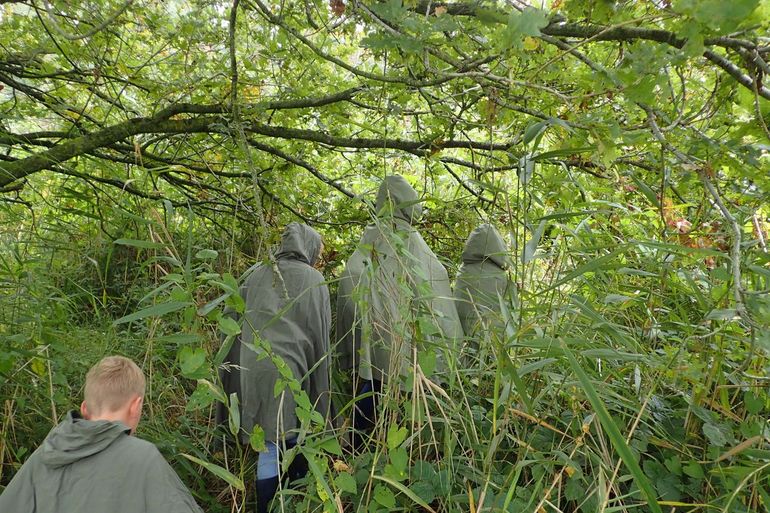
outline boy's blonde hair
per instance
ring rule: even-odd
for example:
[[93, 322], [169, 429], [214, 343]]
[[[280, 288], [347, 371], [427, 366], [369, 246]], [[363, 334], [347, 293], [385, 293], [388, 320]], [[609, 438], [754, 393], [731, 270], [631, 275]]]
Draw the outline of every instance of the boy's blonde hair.
[[145, 392], [145, 378], [140, 368], [130, 359], [120, 356], [109, 356], [104, 358], [90, 369], [86, 377], [84, 396], [86, 407], [91, 414], [99, 414], [107, 411], [112, 412], [119, 410], [124, 406], [135, 396], [143, 397]]

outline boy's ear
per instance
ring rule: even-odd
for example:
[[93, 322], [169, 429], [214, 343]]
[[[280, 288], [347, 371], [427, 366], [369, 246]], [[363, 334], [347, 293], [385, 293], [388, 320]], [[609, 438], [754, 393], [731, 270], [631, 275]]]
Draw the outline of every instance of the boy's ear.
[[86, 405], [85, 401], [83, 401], [80, 406], [80, 409], [81, 415], [84, 419], [89, 420], [90, 415], [89, 414]]
[[141, 412], [143, 404], [143, 397], [136, 394], [131, 400], [129, 404], [129, 411], [132, 416], [139, 416]]

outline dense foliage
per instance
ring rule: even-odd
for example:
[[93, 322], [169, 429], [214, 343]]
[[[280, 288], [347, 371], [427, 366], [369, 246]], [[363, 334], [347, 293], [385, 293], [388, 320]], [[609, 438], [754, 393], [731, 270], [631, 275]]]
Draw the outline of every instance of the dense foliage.
[[[241, 511], [251, 505], [256, 431], [249, 446], [216, 443], [223, 433], [211, 424], [214, 401], [228, 402], [217, 382], [216, 368], [240, 327], [222, 312], [238, 307], [237, 276], [256, 260], [265, 259], [287, 221], [303, 220], [324, 234], [323, 270], [331, 290], [370, 215], [369, 203], [382, 175], [400, 172], [421, 192], [427, 212], [418, 228], [453, 276], [466, 235], [479, 222], [495, 223], [510, 244], [516, 293], [503, 301], [501, 328], [484, 332], [478, 359], [450, 358], [450, 374], [439, 387], [431, 378], [432, 354], [422, 354], [408, 388], [389, 390], [369, 454], [353, 456], [348, 447], [349, 425], [330, 433], [305, 408], [302, 451], [311, 463], [306, 485], [279, 495], [286, 511], [695, 511], [759, 511], [770, 508], [770, 430], [767, 424], [770, 338], [770, 89], [762, 82], [770, 72], [770, 3], [765, 0], [546, 1], [286, 0], [166, 0], [0, 0], [0, 486], [4, 485], [62, 415], [80, 402], [83, 372], [103, 355], [121, 352], [141, 362], [150, 382], [141, 436], [156, 442], [207, 511]], [[237, 414], [223, 430], [239, 428]]]

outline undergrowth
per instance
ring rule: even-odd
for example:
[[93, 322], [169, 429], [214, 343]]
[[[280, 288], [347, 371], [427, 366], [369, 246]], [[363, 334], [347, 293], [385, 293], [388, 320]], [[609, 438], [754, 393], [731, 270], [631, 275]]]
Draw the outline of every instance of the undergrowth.
[[[519, 261], [513, 273], [518, 295], [501, 299], [501, 315], [472, 346], [442, 354], [446, 369], [435, 369], [435, 345], [416, 337], [419, 352], [408, 375], [385, 388], [380, 414], [366, 451], [355, 454], [350, 449], [349, 403], [341, 393], [336, 400], [339, 421], [329, 430], [302, 398], [301, 389], [287, 370], [284, 386], [298, 397], [301, 445], [287, 454], [289, 461], [298, 450], [309, 460], [310, 472], [300, 485], [280, 492], [277, 499], [283, 511], [577, 512], [688, 511], [758, 512], [770, 505], [767, 370], [770, 275], [766, 253], [745, 253], [746, 312], [737, 312], [729, 297], [732, 285], [729, 264], [723, 253], [650, 238], [620, 242], [612, 239], [600, 216], [592, 231], [557, 223], [563, 234], [541, 242], [537, 253]], [[50, 266], [39, 247], [8, 245], [1, 253], [4, 273], [0, 299], [0, 395], [3, 413], [0, 425], [0, 483], [6, 483], [67, 409], [79, 406], [83, 376], [90, 365], [108, 353], [126, 354], [141, 364], [148, 378], [145, 414], [138, 435], [157, 443], [207, 512], [251, 510], [255, 455], [264, 439], [257, 429], [243, 445], [227, 433], [241, 431], [235, 403], [221, 392], [216, 373], [228, 346], [243, 328], [223, 314], [225, 307], [239, 309], [236, 277], [251, 261], [233, 249], [215, 251], [190, 230], [172, 236], [120, 239], [99, 249], [118, 256], [119, 287], [113, 290], [86, 264]], [[217, 400], [233, 406], [227, 426], [213, 426], [213, 409]], [[325, 263], [332, 290], [342, 259]], [[331, 251], [344, 254], [351, 246], [330, 237]], [[72, 247], [63, 261], [74, 263]], [[260, 348], [270, 358], [269, 345]]]

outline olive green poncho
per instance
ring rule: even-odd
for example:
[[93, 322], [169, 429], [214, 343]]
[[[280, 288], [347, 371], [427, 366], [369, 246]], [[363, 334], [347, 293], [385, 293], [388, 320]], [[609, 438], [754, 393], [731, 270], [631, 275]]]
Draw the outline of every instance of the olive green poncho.
[[[437, 369], [441, 368], [441, 352], [454, 349], [455, 344], [462, 336], [461, 326], [451, 292], [447, 272], [412, 224], [421, 216], [421, 210], [415, 190], [401, 176], [389, 176], [381, 184], [376, 203], [378, 217], [374, 224], [367, 226], [357, 248], [348, 261], [339, 284], [337, 307], [337, 319], [338, 363], [342, 370], [351, 370], [362, 378], [386, 381], [388, 376], [407, 375], [413, 361], [413, 330], [421, 329], [420, 340], [427, 341], [437, 349]], [[419, 352], [428, 347], [418, 347]]]
[[76, 412], [71, 412], [64, 421], [51, 431], [41, 446], [30, 456], [0, 496], [0, 513], [77, 513], [103, 512], [126, 513], [202, 513], [188, 490], [153, 444], [130, 435], [130, 428], [119, 422], [83, 420]]
[[462, 264], [456, 280], [455, 297], [460, 318], [465, 335], [471, 337], [479, 330], [501, 322], [500, 296], [504, 296], [509, 290], [510, 286], [506, 270], [510, 263], [508, 251], [500, 234], [492, 225], [482, 224], [473, 230], [469, 236], [462, 254]]
[[242, 332], [225, 361], [240, 366], [240, 372], [234, 368], [221, 374], [226, 391], [239, 393], [241, 412], [241, 426], [249, 434], [255, 425], [263, 427], [267, 441], [279, 441], [284, 435], [298, 427], [295, 401], [291, 392], [284, 387], [285, 393], [275, 396], [276, 383], [281, 377], [274, 363], [259, 347], [259, 340], [268, 343], [273, 353], [281, 357], [307, 394], [315, 409], [325, 417], [329, 414], [329, 333], [331, 318], [329, 293], [322, 274], [313, 268], [321, 248], [321, 237], [315, 230], [303, 224], [290, 223], [283, 233], [281, 246], [273, 261], [254, 265], [246, 274], [240, 293], [245, 302]]

